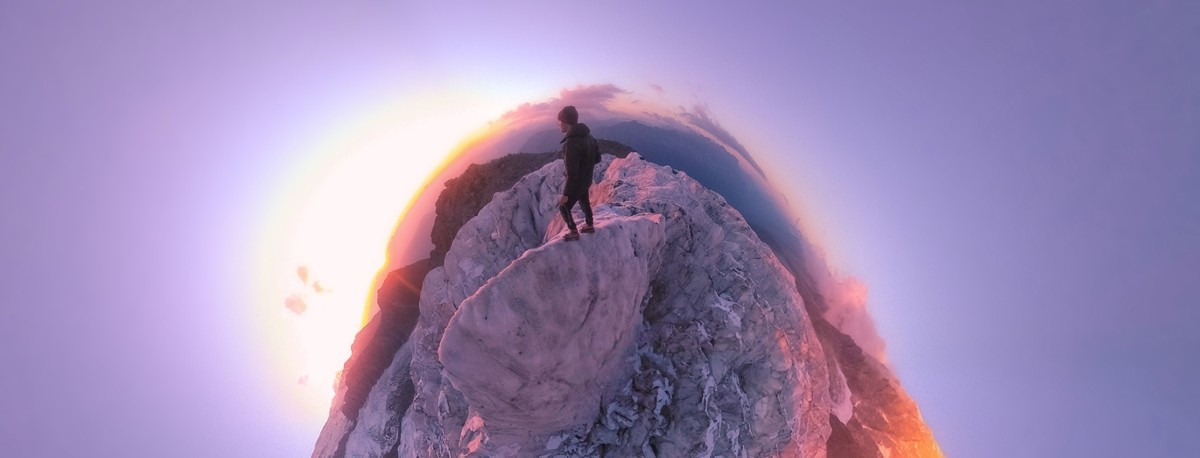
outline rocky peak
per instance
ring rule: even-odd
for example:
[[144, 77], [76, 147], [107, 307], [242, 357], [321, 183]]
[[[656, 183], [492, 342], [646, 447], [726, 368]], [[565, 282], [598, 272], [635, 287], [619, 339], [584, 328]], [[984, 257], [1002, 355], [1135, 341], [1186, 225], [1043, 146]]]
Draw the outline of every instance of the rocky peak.
[[[810, 317], [793, 276], [727, 201], [681, 172], [631, 156], [623, 158], [608, 157], [597, 167], [592, 195], [598, 230], [575, 243], [560, 239], [565, 227], [555, 208], [563, 179], [561, 160], [548, 163], [496, 195], [457, 231], [440, 266], [428, 271], [420, 290], [420, 315], [411, 337], [394, 354], [355, 416], [334, 408], [313, 456], [824, 456], [870, 456], [867, 452], [909, 457], [906, 439], [931, 440], [914, 409], [898, 401], [879, 411], [857, 405], [873, 398], [853, 390], [899, 389], [898, 384], [871, 384], [879, 370], [827, 323]], [[896, 425], [860, 418], [860, 413], [898, 414]], [[915, 421], [926, 435], [891, 435]]]

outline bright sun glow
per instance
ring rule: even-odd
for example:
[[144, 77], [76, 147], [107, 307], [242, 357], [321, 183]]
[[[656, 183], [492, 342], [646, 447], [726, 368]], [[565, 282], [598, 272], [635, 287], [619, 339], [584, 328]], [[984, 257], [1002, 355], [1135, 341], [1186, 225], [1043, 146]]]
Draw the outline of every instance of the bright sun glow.
[[386, 248], [398, 221], [414, 198], [462, 142], [513, 103], [507, 100], [485, 102], [462, 93], [429, 95], [417, 100], [410, 99], [373, 115], [365, 127], [361, 125], [320, 147], [329, 162], [315, 166], [311, 173], [289, 186], [292, 212], [281, 212], [282, 227], [273, 227], [276, 232], [268, 237], [281, 243], [263, 275], [274, 288], [264, 294], [270, 315], [273, 344], [288, 355], [282, 358], [286, 379], [294, 382], [305, 404], [303, 415], [323, 423], [332, 399], [334, 381], [350, 354], [351, 342], [361, 326], [363, 309], [376, 274], [386, 263]]

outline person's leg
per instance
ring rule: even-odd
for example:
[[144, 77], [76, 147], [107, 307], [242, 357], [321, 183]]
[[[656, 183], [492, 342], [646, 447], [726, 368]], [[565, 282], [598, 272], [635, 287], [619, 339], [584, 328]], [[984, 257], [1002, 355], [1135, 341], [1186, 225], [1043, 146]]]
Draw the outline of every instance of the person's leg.
[[587, 227], [593, 226], [593, 215], [589, 197], [590, 191], [585, 188], [579, 199], [579, 204], [585, 216], [585, 223]]
[[569, 197], [566, 203], [559, 205], [560, 212], [567, 226], [572, 233], [578, 232], [574, 221], [571, 213], [571, 209], [576, 203], [578, 199], [574, 197]]

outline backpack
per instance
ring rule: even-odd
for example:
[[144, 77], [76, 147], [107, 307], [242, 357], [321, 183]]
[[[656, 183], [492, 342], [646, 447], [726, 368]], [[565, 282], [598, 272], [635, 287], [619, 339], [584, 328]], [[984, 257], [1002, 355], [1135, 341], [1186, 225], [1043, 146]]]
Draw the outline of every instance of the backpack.
[[590, 146], [591, 146], [590, 150], [592, 157], [592, 161], [593, 165], [600, 163], [602, 155], [599, 148], [598, 141], [592, 136]]

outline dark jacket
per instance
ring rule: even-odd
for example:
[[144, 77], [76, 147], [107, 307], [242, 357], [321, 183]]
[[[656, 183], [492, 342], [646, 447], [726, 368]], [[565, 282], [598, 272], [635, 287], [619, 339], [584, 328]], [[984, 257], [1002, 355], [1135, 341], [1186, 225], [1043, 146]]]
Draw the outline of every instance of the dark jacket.
[[590, 130], [585, 124], [579, 123], [570, 127], [568, 131], [562, 140], [562, 155], [564, 160], [566, 175], [566, 183], [563, 190], [563, 195], [569, 197], [578, 197], [587, 191], [592, 182], [594, 167], [600, 160], [600, 153], [597, 141], [590, 134]]

